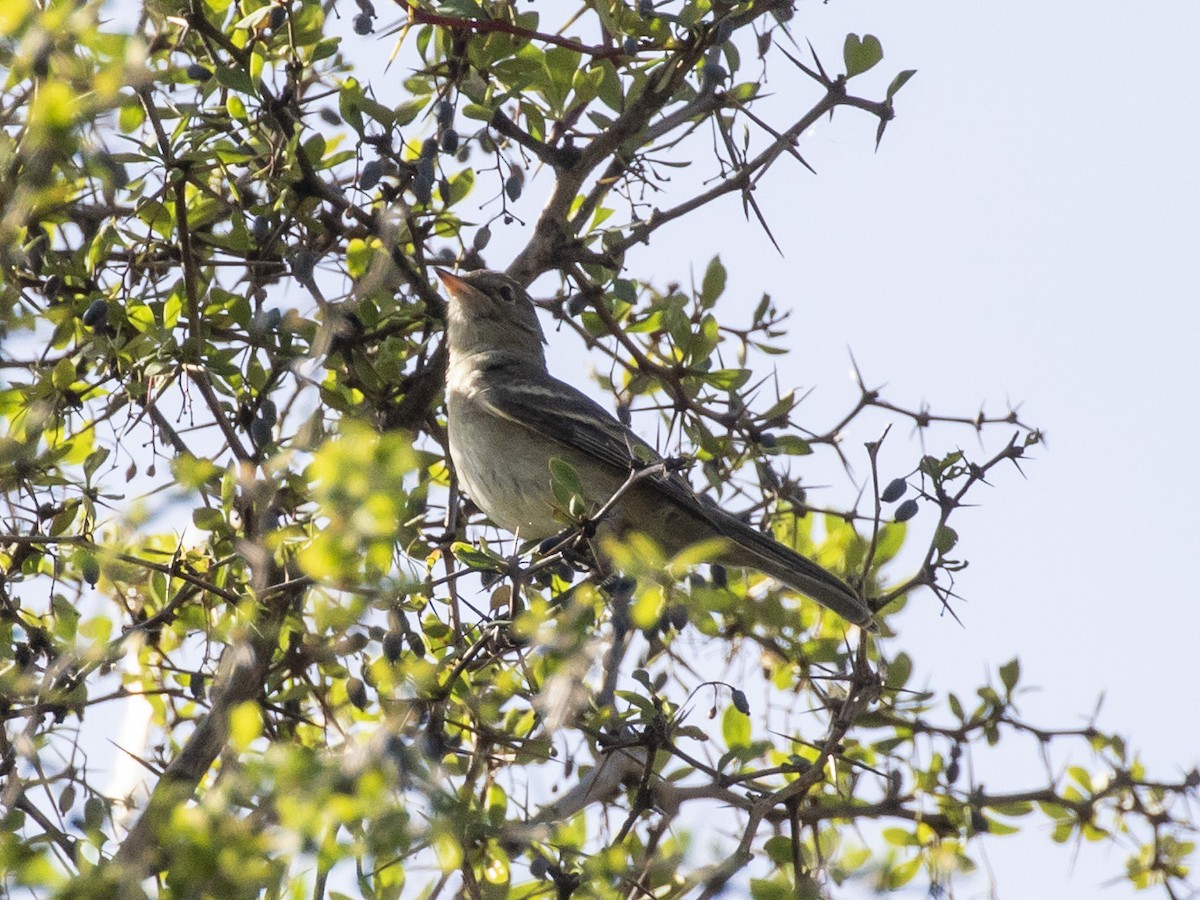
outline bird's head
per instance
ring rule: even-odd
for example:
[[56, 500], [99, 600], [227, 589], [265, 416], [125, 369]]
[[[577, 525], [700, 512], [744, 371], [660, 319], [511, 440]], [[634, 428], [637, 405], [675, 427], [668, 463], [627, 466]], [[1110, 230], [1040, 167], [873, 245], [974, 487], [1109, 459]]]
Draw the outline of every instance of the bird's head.
[[542, 348], [545, 340], [534, 306], [525, 289], [502, 271], [480, 270], [457, 274], [438, 268], [437, 273], [449, 294], [448, 319], [450, 349], [453, 355], [506, 350], [544, 360]]

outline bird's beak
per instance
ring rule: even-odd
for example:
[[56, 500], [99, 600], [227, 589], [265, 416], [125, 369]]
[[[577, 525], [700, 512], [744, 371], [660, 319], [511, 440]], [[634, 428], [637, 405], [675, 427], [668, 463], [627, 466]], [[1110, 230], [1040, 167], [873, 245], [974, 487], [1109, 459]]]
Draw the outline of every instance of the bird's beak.
[[456, 275], [447, 270], [439, 268], [435, 268], [436, 274], [449, 291], [454, 295], [458, 295], [464, 292], [468, 287], [465, 281]]
[[479, 291], [464, 279], [445, 269], [435, 268], [436, 273], [448, 292], [452, 300], [461, 304], [471, 304], [474, 299], [476, 306], [482, 296]]

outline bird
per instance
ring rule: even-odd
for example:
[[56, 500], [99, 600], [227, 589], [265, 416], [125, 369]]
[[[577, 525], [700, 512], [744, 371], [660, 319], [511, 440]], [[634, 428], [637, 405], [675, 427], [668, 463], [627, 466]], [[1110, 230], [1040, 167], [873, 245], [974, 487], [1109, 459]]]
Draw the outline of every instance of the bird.
[[[542, 540], [561, 534], [579, 519], [565, 512], [553, 489], [552, 460], [562, 460], [578, 473], [587, 514], [596, 514], [621, 490], [616, 503], [594, 524], [597, 536], [619, 536], [638, 530], [654, 540], [666, 554], [673, 554], [706, 540], [721, 548], [710, 563], [754, 569], [776, 579], [856, 625], [874, 630], [873, 614], [865, 601], [840, 578], [694, 492], [687, 480], [665, 464], [659, 453], [585, 393], [549, 374], [544, 349], [546, 342], [533, 302], [521, 284], [501, 271], [479, 269], [458, 274], [439, 268], [437, 273], [448, 294], [446, 396], [449, 453], [460, 487], [493, 523], [525, 540]], [[645, 477], [629, 478], [640, 470]]]

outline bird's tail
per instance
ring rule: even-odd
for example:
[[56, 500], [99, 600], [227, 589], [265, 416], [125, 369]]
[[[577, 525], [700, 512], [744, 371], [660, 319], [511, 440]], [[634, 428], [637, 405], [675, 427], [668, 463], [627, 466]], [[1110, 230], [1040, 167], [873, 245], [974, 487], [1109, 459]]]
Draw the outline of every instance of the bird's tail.
[[726, 561], [733, 565], [744, 566], [756, 569], [782, 582], [836, 613], [851, 623], [875, 630], [871, 611], [864, 601], [843, 581], [819, 565], [743, 522], [720, 511], [713, 510], [719, 517], [720, 530], [731, 545], [726, 554]]

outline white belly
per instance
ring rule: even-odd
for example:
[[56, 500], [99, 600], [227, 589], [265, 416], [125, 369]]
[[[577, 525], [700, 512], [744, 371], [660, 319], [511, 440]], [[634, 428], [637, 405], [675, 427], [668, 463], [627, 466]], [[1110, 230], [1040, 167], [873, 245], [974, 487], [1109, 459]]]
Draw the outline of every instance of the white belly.
[[[461, 417], [471, 402], [449, 397], [449, 437], [450, 453], [462, 491], [498, 525], [524, 539], [539, 539], [555, 535], [568, 527], [569, 523], [557, 516], [552, 491], [549, 464], [553, 448], [529, 440], [529, 436], [514, 437], [515, 426], [508, 423], [498, 423], [489, 416], [474, 416], [469, 430], [461, 427]], [[515, 463], [514, 453], [520, 453], [520, 463]]]

